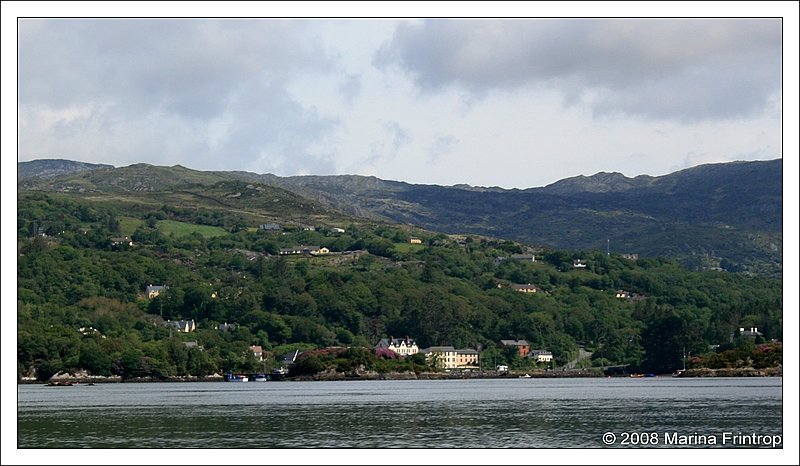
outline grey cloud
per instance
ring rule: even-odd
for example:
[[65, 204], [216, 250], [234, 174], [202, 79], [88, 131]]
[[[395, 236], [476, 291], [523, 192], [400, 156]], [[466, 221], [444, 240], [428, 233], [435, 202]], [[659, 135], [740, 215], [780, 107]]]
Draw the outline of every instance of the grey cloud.
[[188, 117], [209, 118], [223, 111], [229, 97], [251, 83], [262, 81], [280, 81], [290, 73], [310, 67], [321, 67], [327, 64], [320, 45], [303, 36], [304, 22], [289, 23], [275, 21], [205, 20], [73, 20], [45, 20], [40, 24], [26, 25], [27, 20], [21, 21], [19, 44], [19, 97], [21, 102], [45, 102], [50, 105], [65, 106], [90, 99], [107, 99], [115, 102], [132, 112], [140, 113], [158, 109]]
[[413, 136], [396, 121], [380, 121], [378, 122], [385, 132], [386, 137], [369, 143], [369, 155], [361, 160], [359, 164], [375, 165], [393, 159], [397, 156], [400, 149], [409, 144], [413, 140]]
[[[259, 171], [280, 169], [283, 174], [294, 174], [294, 170], [332, 169], [330, 158], [311, 151], [338, 124], [295, 102], [284, 85], [300, 73], [329, 71], [337, 66], [325, 54], [317, 36], [308, 32], [309, 22], [266, 20], [138, 20], [134, 19], [100, 20], [63, 20], [21, 20], [19, 26], [19, 98], [20, 118], [31, 122], [31, 127], [20, 130], [21, 154], [31, 150], [29, 157], [49, 157], [36, 144], [35, 136], [43, 131], [31, 117], [38, 110], [55, 113], [91, 108], [93, 113], [66, 120], [77, 132], [69, 135], [72, 153], [81, 151], [78, 140], [91, 138], [94, 149], [109, 147], [108, 158], [134, 157], [141, 161], [170, 157], [194, 168], [220, 168], [220, 159], [228, 166], [246, 167]], [[63, 133], [65, 123], [54, 126]], [[220, 121], [228, 122], [221, 130]]]
[[260, 172], [268, 171], [283, 175], [299, 173], [330, 173], [334, 171], [332, 157], [311, 153], [310, 148], [338, 125], [338, 121], [321, 117], [314, 110], [306, 109], [290, 98], [279, 87], [264, 87], [252, 95], [242, 96], [234, 105], [235, 123], [232, 130], [222, 143], [231, 162], [238, 165], [243, 165]]
[[411, 134], [398, 123], [394, 121], [382, 121], [382, 126], [386, 132], [390, 134], [391, 138], [391, 144], [392, 148], [395, 153], [401, 148], [411, 142], [413, 138], [412, 138]]
[[344, 100], [349, 103], [352, 103], [361, 92], [361, 80], [359, 76], [350, 74], [344, 77], [341, 84], [339, 86], [340, 93], [344, 96]]
[[374, 63], [380, 67], [398, 66], [412, 75], [420, 88], [432, 92], [451, 85], [459, 86], [479, 95], [495, 90], [511, 90], [524, 86], [540, 86], [561, 90], [567, 103], [599, 93], [603, 98], [591, 103], [599, 114], [618, 112], [661, 118], [697, 119], [751, 114], [761, 111], [770, 97], [781, 89], [781, 21], [777, 19], [539, 19], [472, 20], [434, 20], [401, 24], [390, 41], [375, 54]]
[[429, 159], [432, 162], [437, 160], [443, 156], [450, 154], [458, 143], [460, 141], [455, 136], [447, 135], [437, 134], [433, 142], [428, 151]]

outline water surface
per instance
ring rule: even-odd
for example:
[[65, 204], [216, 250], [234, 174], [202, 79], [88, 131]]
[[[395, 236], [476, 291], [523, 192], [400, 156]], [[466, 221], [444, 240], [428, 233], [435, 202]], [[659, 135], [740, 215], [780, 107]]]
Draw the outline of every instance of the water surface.
[[[614, 433], [612, 447], [664, 447], [665, 440], [711, 438], [721, 442], [723, 433], [782, 436], [782, 378], [686, 378], [657, 377], [637, 379], [499, 379], [400, 381], [127, 383], [50, 387], [42, 385], [18, 385], [18, 448], [582, 448], [607, 448], [602, 434]], [[620, 445], [626, 435], [630, 441], [632, 433], [639, 443], [645, 438], [659, 440], [654, 444]]]

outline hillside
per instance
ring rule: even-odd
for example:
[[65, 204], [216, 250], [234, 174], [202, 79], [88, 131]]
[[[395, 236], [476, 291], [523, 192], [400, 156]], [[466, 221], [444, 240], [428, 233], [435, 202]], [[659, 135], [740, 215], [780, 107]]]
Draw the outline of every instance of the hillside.
[[[684, 350], [709, 362], [709, 367], [771, 367], [781, 355], [756, 344], [783, 337], [781, 279], [716, 272], [688, 272], [671, 259], [631, 259], [601, 252], [540, 249], [516, 242], [469, 235], [450, 236], [403, 225], [376, 222], [328, 223], [335, 219], [345, 220], [344, 215], [284, 190], [241, 180], [223, 180], [189, 172], [194, 183], [170, 183], [167, 174], [179, 176], [183, 169], [158, 168], [150, 183], [164, 191], [137, 190], [137, 178], [129, 174], [99, 179], [100, 169], [64, 183], [84, 182], [84, 192], [20, 190], [17, 215], [17, 376], [45, 380], [57, 372], [84, 371], [96, 375], [161, 379], [237, 371], [262, 372], [276, 366], [287, 351], [309, 350], [294, 370], [313, 374], [333, 365], [338, 372], [431, 370], [424, 357], [401, 360], [374, 352], [379, 338], [411, 336], [422, 348], [441, 345], [477, 349], [482, 359], [520, 370], [544, 369], [535, 362], [498, 346], [500, 339], [525, 339], [532, 348], [551, 351], [559, 368], [577, 358], [581, 347], [592, 353], [586, 368], [625, 365], [633, 370], [669, 372], [680, 366]], [[734, 338], [739, 327], [760, 329], [756, 339]], [[268, 358], [264, 361], [255, 359], [250, 345], [261, 346]], [[259, 229], [260, 218], [274, 218], [279, 227]], [[155, 297], [145, 293], [150, 285], [164, 286]], [[195, 321], [193, 331], [178, 322]], [[719, 353], [709, 352], [709, 345], [721, 345]]]
[[51, 178], [89, 170], [114, 168], [112, 165], [87, 163], [61, 159], [43, 159], [27, 162], [18, 163], [18, 179], [21, 180], [32, 178]]
[[[304, 203], [298, 198], [273, 204], [312, 207], [309, 216], [325, 211], [367, 220], [407, 224], [451, 234], [473, 234], [518, 241], [540, 247], [636, 254], [642, 257], [670, 256], [692, 270], [714, 269], [782, 276], [782, 159], [761, 162], [739, 162], [704, 165], [657, 177], [643, 176], [628, 178], [618, 173], [602, 173], [565, 179], [544, 187], [521, 190], [463, 186], [418, 185], [355, 175], [278, 177], [274, 175], [232, 171], [202, 172], [179, 167], [158, 167], [142, 164], [119, 168], [85, 171], [59, 177], [27, 177], [19, 182], [20, 189], [68, 192], [98, 192], [130, 195], [150, 193], [161, 198], [167, 190], [177, 203], [180, 191], [193, 192], [196, 197], [209, 186], [225, 181], [240, 180], [261, 185], [261, 189], [277, 189], [281, 196], [294, 195], [308, 200]], [[19, 165], [27, 171], [26, 162]], [[275, 214], [288, 214], [285, 209]]]
[[566, 179], [545, 187], [520, 190], [408, 184], [363, 177], [333, 177], [309, 176], [280, 178], [269, 175], [254, 178], [268, 184], [281, 186], [356, 215], [417, 225], [428, 229], [450, 233], [470, 233], [510, 239], [546, 247], [635, 253], [645, 257], [666, 256], [678, 259], [686, 266], [698, 270], [721, 268], [729, 271], [763, 273], [779, 276], [782, 272], [782, 159], [763, 162], [741, 162], [700, 166], [659, 177], [642, 176], [629, 178], [617, 173], [603, 173]]
[[250, 183], [226, 172], [207, 172], [192, 170], [181, 166], [163, 167], [144, 164], [136, 164], [127, 167], [81, 171], [54, 178], [33, 176], [19, 181], [19, 190], [23, 191], [59, 193], [81, 199], [89, 199], [96, 205], [126, 205], [135, 210], [142, 211], [167, 206], [172, 215], [186, 221], [212, 222], [211, 217], [224, 218], [243, 227], [252, 227], [262, 223], [291, 221], [295, 224], [322, 222], [337, 223], [359, 221], [354, 217], [279, 187]]

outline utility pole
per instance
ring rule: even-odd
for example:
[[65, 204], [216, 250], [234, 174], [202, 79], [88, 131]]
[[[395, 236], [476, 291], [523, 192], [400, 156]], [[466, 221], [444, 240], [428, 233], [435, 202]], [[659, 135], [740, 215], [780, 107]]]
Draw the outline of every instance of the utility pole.
[[610, 238], [608, 238], [607, 241], [607, 256], [610, 256]]

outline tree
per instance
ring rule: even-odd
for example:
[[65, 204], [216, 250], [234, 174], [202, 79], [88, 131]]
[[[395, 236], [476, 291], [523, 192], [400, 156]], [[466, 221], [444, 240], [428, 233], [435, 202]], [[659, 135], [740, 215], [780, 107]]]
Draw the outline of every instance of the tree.
[[322, 371], [326, 368], [318, 355], [305, 353], [301, 355], [301, 356], [290, 369], [290, 375], [313, 375]]
[[80, 350], [79, 364], [92, 375], [107, 376], [111, 376], [111, 367], [112, 361], [109, 355], [94, 341], [90, 341], [82, 343]]

